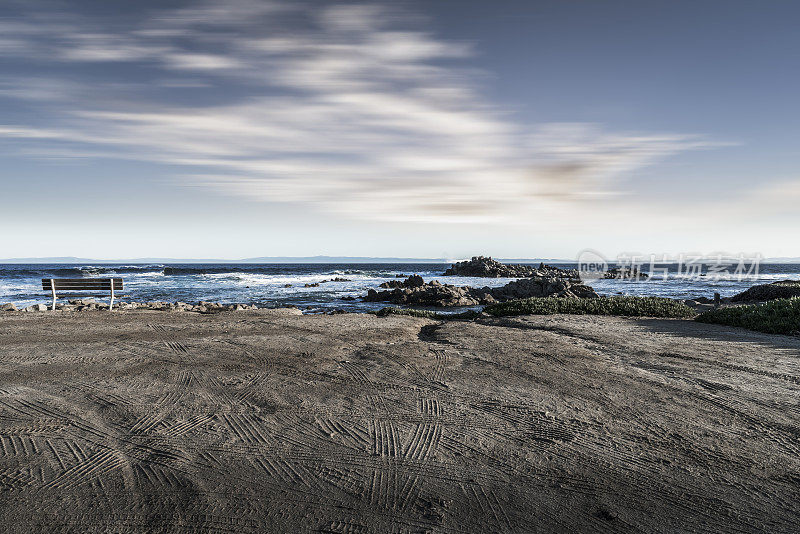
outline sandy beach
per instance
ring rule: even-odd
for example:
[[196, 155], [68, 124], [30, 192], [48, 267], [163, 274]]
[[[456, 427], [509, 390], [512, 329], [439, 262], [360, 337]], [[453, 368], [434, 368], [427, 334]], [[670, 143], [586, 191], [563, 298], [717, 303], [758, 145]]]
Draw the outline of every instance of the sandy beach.
[[11, 313], [0, 315], [0, 514], [4, 531], [46, 530], [83, 532], [170, 531], [255, 532], [539, 532], [597, 531], [792, 532], [800, 520], [800, 340], [687, 321], [576, 316], [535, 316], [443, 322], [400, 316], [381, 318], [364, 314], [301, 316], [288, 309], [206, 314], [157, 312]]

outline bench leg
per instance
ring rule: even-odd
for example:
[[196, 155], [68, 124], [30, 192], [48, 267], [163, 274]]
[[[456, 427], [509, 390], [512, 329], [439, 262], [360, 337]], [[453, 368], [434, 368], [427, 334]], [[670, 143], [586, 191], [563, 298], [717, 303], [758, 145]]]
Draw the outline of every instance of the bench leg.
[[112, 311], [114, 302], [114, 297], [115, 297], [113, 280], [112, 279], [111, 290], [111, 295], [110, 302], [109, 311]]
[[54, 280], [52, 279], [51, 278], [50, 282], [53, 300], [52, 307], [52, 311], [55, 311], [56, 307], [56, 294]]

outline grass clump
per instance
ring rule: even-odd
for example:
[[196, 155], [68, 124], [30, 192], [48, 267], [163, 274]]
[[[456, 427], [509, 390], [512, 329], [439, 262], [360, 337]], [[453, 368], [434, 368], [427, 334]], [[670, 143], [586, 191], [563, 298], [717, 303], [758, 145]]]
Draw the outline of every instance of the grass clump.
[[401, 315], [417, 317], [438, 320], [472, 319], [481, 316], [479, 312], [471, 310], [460, 313], [447, 314], [428, 310], [408, 309], [393, 307], [385, 307], [374, 313], [379, 317], [385, 317], [391, 315]]
[[645, 317], [684, 318], [693, 316], [695, 312], [683, 303], [667, 298], [653, 297], [616, 296], [614, 297], [586, 298], [575, 298], [553, 297], [520, 299], [488, 306], [483, 310], [489, 314], [497, 317], [523, 315], [540, 315], [563, 314], [590, 315], [607, 315]]
[[695, 319], [699, 322], [739, 327], [761, 332], [773, 334], [800, 334], [800, 297], [774, 300], [765, 303], [724, 308], [706, 311]]

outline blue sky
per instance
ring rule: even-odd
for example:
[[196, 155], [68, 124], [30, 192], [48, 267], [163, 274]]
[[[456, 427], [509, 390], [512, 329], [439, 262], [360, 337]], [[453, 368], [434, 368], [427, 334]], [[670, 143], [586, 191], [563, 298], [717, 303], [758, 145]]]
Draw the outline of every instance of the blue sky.
[[610, 256], [620, 252], [663, 253], [759, 252], [767, 256], [800, 256], [795, 236], [800, 222], [798, 67], [800, 36], [794, 28], [800, 9], [796, 2], [678, 1], [532, 1], [283, 2], [270, 0], [127, 2], [6, 0], [0, 22], [0, 181], [6, 217], [0, 235], [0, 256], [168, 257], [236, 257], [310, 255], [461, 257], [482, 253], [505, 257], [573, 257], [580, 249], [595, 248]]

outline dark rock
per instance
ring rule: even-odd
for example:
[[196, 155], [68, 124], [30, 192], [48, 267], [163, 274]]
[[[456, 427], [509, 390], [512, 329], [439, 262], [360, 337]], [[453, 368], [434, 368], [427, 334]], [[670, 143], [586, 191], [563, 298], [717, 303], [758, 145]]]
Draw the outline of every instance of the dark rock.
[[292, 284], [286, 283], [288, 284], [286, 284], [282, 287], [287, 288], [293, 287], [292, 286]]
[[421, 278], [410, 277], [402, 283], [392, 282], [388, 283], [391, 290], [383, 291], [369, 290], [364, 300], [368, 302], [387, 302], [404, 305], [416, 305], [440, 307], [485, 305], [520, 298], [554, 296], [567, 297], [593, 298], [598, 296], [594, 290], [578, 281], [564, 278], [538, 277], [523, 279], [511, 282], [500, 288], [477, 288], [445, 284], [435, 281], [418, 285]]
[[563, 297], [596, 298], [598, 296], [594, 289], [581, 283], [575, 282], [568, 279], [543, 277], [536, 277], [522, 279], [511, 282], [500, 288], [492, 289], [492, 296], [498, 301], [503, 301], [533, 297], [546, 297], [550, 296]]
[[69, 304], [76, 306], [87, 306], [91, 304], [96, 304], [96, 303], [95, 299], [91, 298], [87, 298], [85, 299], [78, 299], [68, 300]]
[[410, 275], [406, 280], [402, 281], [396, 280], [392, 280], [382, 283], [379, 287], [388, 289], [397, 288], [408, 288], [421, 287], [424, 285], [424, 281], [422, 277], [418, 275]]
[[319, 287], [321, 285], [318, 283], [307, 283], [303, 285], [307, 288]]
[[607, 279], [641, 280], [647, 280], [650, 278], [648, 274], [643, 273], [638, 267], [635, 266], [631, 267], [618, 267], [612, 268], [603, 273], [602, 278]]
[[416, 287], [422, 287], [424, 284], [424, 279], [420, 276], [415, 274], [407, 278], [404, 283], [405, 286], [413, 288]]
[[796, 297], [800, 296], [800, 280], [784, 280], [775, 282], [768, 284], [756, 285], [730, 298], [730, 302], [753, 302], [773, 300], [775, 299]]
[[458, 276], [494, 278], [505, 277], [514, 278], [524, 278], [536, 276], [545, 276], [578, 279], [578, 270], [566, 270], [540, 263], [538, 268], [529, 265], [509, 264], [503, 264], [489, 257], [478, 256], [466, 261], [455, 263], [442, 274], [446, 276]]

